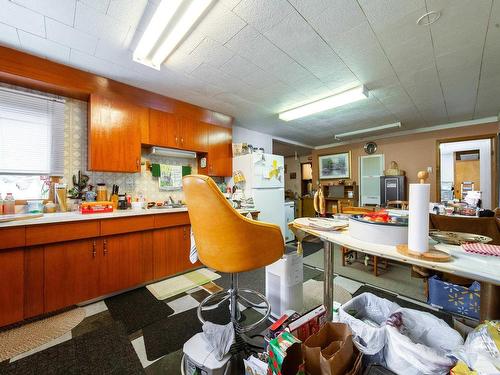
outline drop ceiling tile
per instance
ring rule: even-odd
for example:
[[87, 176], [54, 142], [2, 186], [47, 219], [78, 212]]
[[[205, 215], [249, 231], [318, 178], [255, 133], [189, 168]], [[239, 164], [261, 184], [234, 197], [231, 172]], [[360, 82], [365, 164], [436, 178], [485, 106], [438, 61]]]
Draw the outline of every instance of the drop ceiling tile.
[[49, 59], [55, 61], [64, 63], [68, 63], [69, 60], [70, 48], [57, 43], [23, 31], [18, 29], [18, 31], [20, 42], [21, 47], [25, 50], [35, 54]]
[[295, 12], [288, 2], [284, 0], [275, 0], [271, 1], [265, 0], [243, 0], [232, 10], [236, 14], [249, 24], [250, 24], [257, 30], [262, 33], [264, 33], [272, 28], [291, 15]]
[[221, 44], [207, 37], [189, 54], [196, 60], [198, 60], [214, 66], [219, 67], [229, 61], [233, 56], [233, 52]]
[[222, 44], [227, 42], [237, 34], [246, 26], [246, 22], [229, 10], [221, 3], [217, 2], [210, 11], [205, 18], [202, 19], [196, 30], [203, 35], [208, 37]]
[[14, 2], [19, 4], [25, 7], [61, 22], [62, 22], [68, 25], [73, 26], [76, 3], [76, 0], [66, 0], [62, 1], [58, 0], [13, 0]]
[[321, 79], [331, 76], [332, 72], [348, 72], [348, 68], [345, 65], [332, 49], [310, 26], [298, 13], [294, 12], [263, 34], [282, 50], [317, 77]]
[[243, 80], [246, 76], [254, 74], [257, 71], [262, 70], [250, 61], [238, 55], [233, 55], [229, 60], [222, 65], [221, 69], [232, 76], [239, 77]]
[[75, 50], [71, 50], [70, 59], [71, 64], [76, 67], [96, 74], [102, 75], [106, 77], [110, 77], [115, 69], [115, 64], [106, 60]]
[[106, 13], [109, 6], [111, 0], [77, 0], [97, 10], [102, 13]]
[[168, 59], [163, 65], [173, 70], [178, 71], [185, 73], [190, 73], [194, 70], [203, 62], [194, 58], [189, 54], [187, 54], [182, 51], [176, 50]]
[[242, 1], [240, 0], [220, 0], [218, 1], [224, 5], [224, 6], [230, 10], [232, 10]]
[[368, 23], [365, 22], [345, 33], [338, 35], [335, 40], [334, 49], [344, 62], [354, 73], [362, 83], [366, 84], [387, 77], [393, 76], [394, 72], [377, 39]]
[[16, 47], [20, 47], [19, 37], [18, 36], [17, 31], [14, 27], [6, 25], [7, 24], [0, 23], [0, 44], [5, 46]]
[[0, 9], [2, 10], [0, 13], [0, 22], [39, 36], [45, 37], [45, 28], [44, 17], [40, 14], [24, 7], [7, 0], [0, 0]]
[[365, 16], [362, 11], [357, 2], [350, 0], [338, 0], [334, 1], [328, 0], [290, 0], [290, 2], [296, 9], [312, 26], [324, 38], [328, 41], [333, 41], [338, 34], [345, 32], [357, 26], [366, 20]]
[[111, 1], [107, 10], [107, 15], [119, 20], [123, 23], [129, 25], [134, 29], [138, 24], [141, 19], [148, 4], [148, 0], [111, 0]]
[[424, 0], [359, 0], [358, 2], [363, 9], [363, 10], [374, 29], [383, 29], [395, 21], [417, 10], [425, 7], [425, 3]]
[[47, 18], [46, 23], [47, 39], [51, 40], [71, 48], [76, 49], [89, 54], [94, 54], [97, 45], [98, 39], [97, 37], [80, 31], [57, 21]]
[[124, 41], [127, 35], [130, 26], [121, 22], [110, 16], [103, 14], [94, 8], [88, 6], [81, 2], [78, 2], [77, 5], [75, 23], [75, 28], [81, 31], [98, 37], [104, 39], [117, 45], [121, 45]]

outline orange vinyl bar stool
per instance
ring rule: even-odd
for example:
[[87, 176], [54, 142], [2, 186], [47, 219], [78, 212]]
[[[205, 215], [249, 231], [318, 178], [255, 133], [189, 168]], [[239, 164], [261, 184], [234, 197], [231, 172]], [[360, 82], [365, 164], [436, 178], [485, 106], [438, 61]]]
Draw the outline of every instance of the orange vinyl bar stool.
[[[188, 175], [183, 178], [183, 189], [193, 232], [200, 261], [208, 267], [220, 272], [229, 273], [231, 278], [231, 285], [229, 290], [221, 291], [205, 298], [200, 304], [197, 311], [200, 322], [205, 323], [202, 315], [204, 307], [217, 305], [229, 299], [231, 319], [237, 333], [244, 333], [250, 331], [266, 320], [270, 316], [271, 307], [265, 296], [256, 291], [238, 287], [238, 273], [257, 269], [270, 264], [278, 260], [283, 256], [285, 247], [283, 237], [279, 226], [249, 219], [238, 213], [225, 198], [215, 183], [210, 177], [202, 175]], [[240, 314], [238, 308], [238, 300], [253, 307], [266, 308], [266, 314], [258, 321], [245, 327], [238, 322]], [[242, 294], [252, 295], [264, 303], [254, 303]]]

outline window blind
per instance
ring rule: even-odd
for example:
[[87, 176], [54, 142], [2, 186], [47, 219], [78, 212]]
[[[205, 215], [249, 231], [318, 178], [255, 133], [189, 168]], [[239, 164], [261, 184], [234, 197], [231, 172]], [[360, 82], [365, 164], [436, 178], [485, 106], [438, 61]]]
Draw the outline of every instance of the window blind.
[[50, 97], [4, 88], [0, 88], [0, 174], [46, 175], [62, 176], [64, 172], [64, 101]]

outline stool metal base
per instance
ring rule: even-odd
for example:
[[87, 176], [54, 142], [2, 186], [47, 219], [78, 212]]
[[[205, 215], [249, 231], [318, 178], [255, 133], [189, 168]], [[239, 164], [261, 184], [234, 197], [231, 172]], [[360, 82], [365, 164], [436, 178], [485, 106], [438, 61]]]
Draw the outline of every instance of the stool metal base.
[[[197, 312], [198, 318], [201, 323], [204, 324], [205, 320], [202, 315], [202, 311], [204, 307], [218, 305], [229, 299], [230, 301], [230, 310], [231, 320], [237, 333], [244, 333], [252, 330], [264, 322], [269, 317], [271, 310], [271, 306], [264, 295], [256, 291], [245, 288], [238, 288], [238, 274], [231, 274], [231, 285], [230, 289], [218, 292], [205, 298], [198, 307]], [[238, 305], [238, 301], [242, 301], [251, 307], [258, 308], [266, 308], [266, 312], [262, 318], [256, 322], [245, 326], [239, 323], [241, 315]], [[241, 293], [245, 293], [255, 296], [263, 302], [260, 303], [255, 303], [244, 297]]]

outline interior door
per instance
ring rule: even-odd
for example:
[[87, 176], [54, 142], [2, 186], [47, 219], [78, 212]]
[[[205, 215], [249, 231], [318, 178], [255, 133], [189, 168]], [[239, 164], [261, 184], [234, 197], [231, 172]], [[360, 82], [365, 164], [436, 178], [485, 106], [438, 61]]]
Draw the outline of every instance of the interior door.
[[376, 155], [363, 156], [359, 158], [360, 167], [359, 165], [360, 177], [359, 179], [360, 183], [360, 204], [361, 206], [369, 204], [378, 205], [381, 203], [380, 183], [380, 176], [382, 176], [384, 172], [384, 154], [378, 154]]
[[99, 272], [100, 258], [99, 251], [101, 247], [100, 240], [86, 239], [75, 241], [65, 242], [46, 245], [44, 248], [44, 265], [45, 303], [45, 311], [53, 311], [77, 303], [92, 299], [100, 295], [99, 290]]
[[141, 232], [137, 232], [124, 235], [111, 236], [103, 239], [102, 250], [102, 263], [100, 269], [100, 277], [101, 295], [124, 289], [141, 284], [146, 280], [144, 263], [146, 258], [144, 248], [145, 233]]

